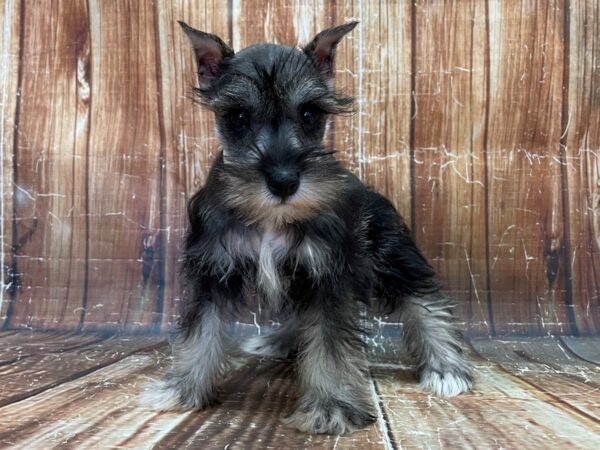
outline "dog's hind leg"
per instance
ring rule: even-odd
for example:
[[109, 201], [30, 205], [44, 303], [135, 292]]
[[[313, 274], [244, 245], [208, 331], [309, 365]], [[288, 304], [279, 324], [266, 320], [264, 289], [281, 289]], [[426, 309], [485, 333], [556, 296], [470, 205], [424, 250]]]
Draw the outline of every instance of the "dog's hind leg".
[[452, 311], [454, 304], [451, 300], [440, 294], [434, 294], [421, 297], [416, 296], [405, 298], [400, 309], [404, 340], [409, 351], [414, 358], [417, 365], [417, 372], [421, 387], [438, 395], [450, 397], [472, 389], [472, 366], [463, 354], [461, 335], [455, 327]]

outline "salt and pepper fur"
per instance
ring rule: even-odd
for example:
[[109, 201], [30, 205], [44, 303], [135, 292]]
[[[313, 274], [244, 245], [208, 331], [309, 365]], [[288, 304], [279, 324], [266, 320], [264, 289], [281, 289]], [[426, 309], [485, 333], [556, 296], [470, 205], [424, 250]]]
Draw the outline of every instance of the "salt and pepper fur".
[[[369, 385], [362, 312], [368, 307], [400, 312], [404, 326], [404, 340], [416, 362], [422, 387], [441, 396], [454, 396], [472, 387], [472, 368], [462, 353], [462, 343], [452, 315], [453, 302], [439, 293], [440, 286], [430, 265], [417, 248], [403, 220], [388, 200], [368, 188], [342, 166], [323, 144], [328, 115], [351, 112], [352, 99], [332, 89], [333, 64], [336, 44], [356, 26], [354, 22], [321, 32], [304, 49], [268, 44], [256, 45], [235, 53], [220, 39], [182, 24], [195, 49], [200, 87], [195, 90], [198, 101], [214, 111], [222, 150], [210, 171], [206, 185], [191, 198], [188, 208], [189, 223], [182, 263], [184, 294], [177, 339], [173, 347], [174, 365], [167, 377], [145, 393], [145, 402], [157, 409], [202, 409], [216, 402], [218, 385], [229, 373], [225, 327], [246, 304], [247, 291], [255, 292], [264, 304], [288, 319], [273, 335], [248, 340], [241, 349], [260, 356], [295, 357], [302, 394], [286, 423], [308, 433], [348, 433], [376, 420]], [[265, 180], [273, 170], [295, 171], [300, 181], [297, 190], [287, 198], [274, 195]]]

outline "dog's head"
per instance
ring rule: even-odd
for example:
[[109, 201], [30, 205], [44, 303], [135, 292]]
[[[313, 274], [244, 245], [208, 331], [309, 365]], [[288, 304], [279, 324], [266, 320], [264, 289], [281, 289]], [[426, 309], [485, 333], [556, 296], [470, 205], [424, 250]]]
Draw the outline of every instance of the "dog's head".
[[344, 175], [331, 153], [324, 148], [323, 141], [328, 115], [349, 112], [352, 106], [352, 99], [334, 91], [332, 81], [335, 50], [340, 40], [358, 24], [353, 22], [323, 31], [302, 49], [272, 44], [259, 44], [244, 49], [236, 53], [217, 36], [196, 30], [181, 22], [181, 26], [192, 42], [196, 57], [199, 87], [194, 90], [200, 101], [214, 112], [223, 153], [219, 176], [225, 185], [224, 200], [246, 223], [269, 222], [276, 226], [311, 217], [333, 201], [343, 183]]

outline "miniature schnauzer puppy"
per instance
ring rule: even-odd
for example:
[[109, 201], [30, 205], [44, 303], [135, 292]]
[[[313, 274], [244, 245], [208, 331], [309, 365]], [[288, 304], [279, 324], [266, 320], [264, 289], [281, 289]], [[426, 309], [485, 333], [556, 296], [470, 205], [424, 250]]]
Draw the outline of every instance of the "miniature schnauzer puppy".
[[272, 44], [253, 45], [236, 53], [219, 38], [180, 23], [195, 49], [199, 86], [194, 91], [199, 101], [214, 112], [222, 149], [211, 169], [205, 186], [191, 198], [188, 208], [189, 221], [182, 266], [184, 293], [178, 337], [173, 345], [174, 364], [168, 377], [146, 395], [155, 409], [202, 409], [216, 402], [218, 386], [229, 372], [226, 325], [243, 305], [249, 289], [283, 318], [283, 325], [271, 335], [251, 339], [242, 346], [246, 352], [268, 357], [295, 357], [302, 393], [294, 412], [284, 422], [307, 433], [347, 433], [376, 420], [364, 348], [364, 308], [379, 307], [400, 313], [406, 347], [415, 359], [421, 388], [443, 396], [456, 396], [472, 387], [472, 369], [461, 348], [461, 340], [453, 320], [453, 302], [439, 293], [440, 286], [430, 265], [416, 246], [402, 218], [387, 199], [368, 188], [338, 162], [323, 142], [328, 116], [351, 112], [352, 99], [334, 90], [332, 80], [336, 44], [357, 25], [357, 21], [323, 31], [302, 49]]

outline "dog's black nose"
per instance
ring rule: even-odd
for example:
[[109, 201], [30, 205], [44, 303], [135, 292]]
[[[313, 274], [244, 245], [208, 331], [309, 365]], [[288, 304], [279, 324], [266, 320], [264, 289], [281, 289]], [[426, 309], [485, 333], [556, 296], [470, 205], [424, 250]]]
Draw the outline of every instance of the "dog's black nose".
[[266, 174], [267, 185], [271, 193], [284, 199], [294, 194], [298, 189], [300, 182], [300, 175], [296, 170], [290, 169], [277, 169]]

